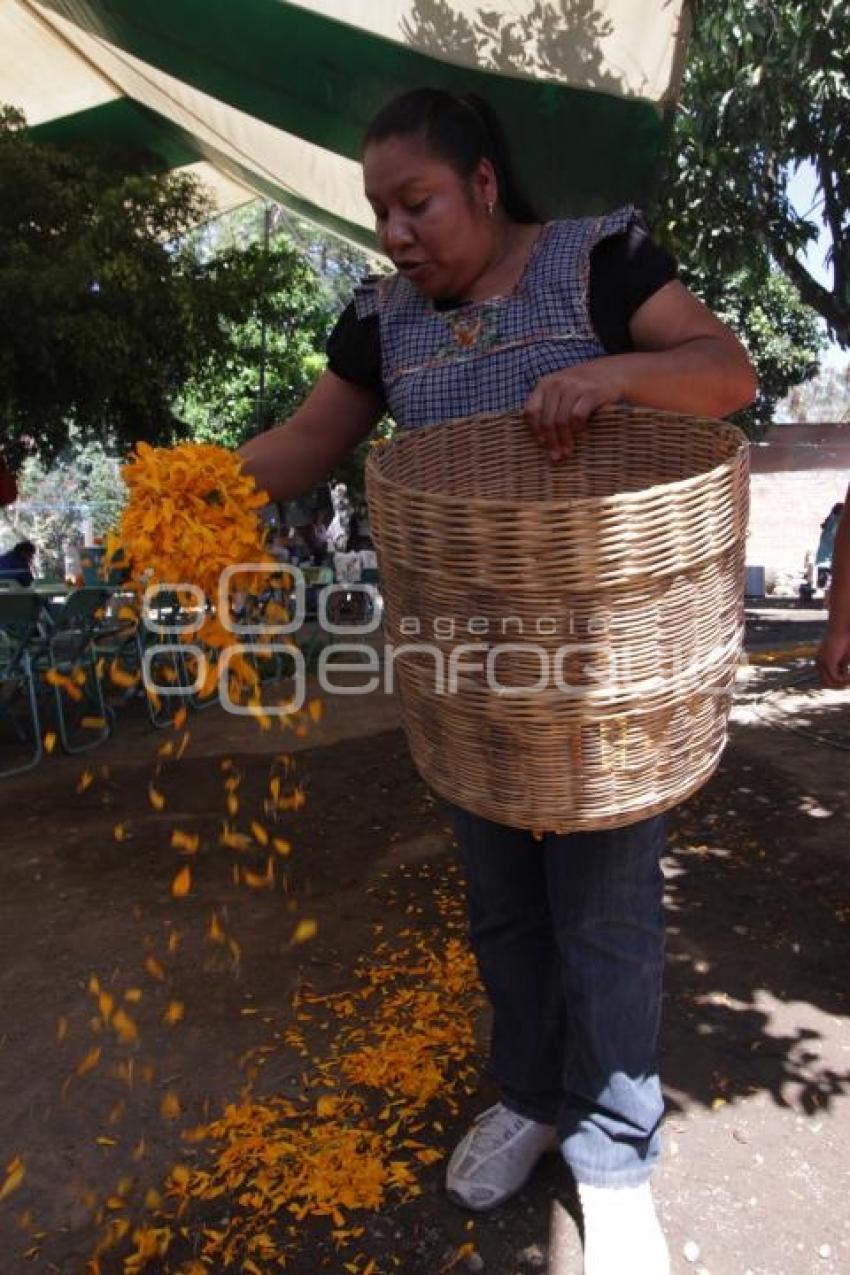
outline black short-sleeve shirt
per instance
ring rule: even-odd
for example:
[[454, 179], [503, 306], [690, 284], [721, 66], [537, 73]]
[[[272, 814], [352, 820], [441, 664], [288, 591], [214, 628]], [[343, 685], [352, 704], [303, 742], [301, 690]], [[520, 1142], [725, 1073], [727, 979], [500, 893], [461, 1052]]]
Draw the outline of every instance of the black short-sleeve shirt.
[[[651, 239], [643, 222], [637, 219], [626, 231], [603, 240], [591, 251], [588, 303], [591, 320], [602, 345], [609, 354], [629, 352], [634, 348], [629, 329], [630, 320], [637, 310], [664, 285], [677, 277], [678, 271], [675, 258]], [[382, 391], [380, 331], [378, 315], [358, 318], [353, 301], [343, 311], [327, 342], [328, 367], [339, 377], [362, 387]], [[443, 302], [440, 308], [452, 308], [453, 302]]]

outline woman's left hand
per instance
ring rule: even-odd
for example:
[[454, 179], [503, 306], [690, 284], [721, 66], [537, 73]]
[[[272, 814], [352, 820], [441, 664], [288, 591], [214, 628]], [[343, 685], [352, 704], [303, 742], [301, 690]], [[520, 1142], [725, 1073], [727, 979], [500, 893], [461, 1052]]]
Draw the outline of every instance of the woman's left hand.
[[524, 419], [537, 442], [546, 449], [553, 460], [559, 460], [571, 453], [577, 435], [586, 428], [589, 417], [600, 407], [618, 402], [624, 398], [625, 380], [617, 355], [595, 359], [551, 374], [541, 379], [527, 401], [524, 411]]
[[822, 687], [834, 689], [844, 689], [850, 686], [850, 633], [835, 633], [828, 630], [817, 653], [816, 663]]

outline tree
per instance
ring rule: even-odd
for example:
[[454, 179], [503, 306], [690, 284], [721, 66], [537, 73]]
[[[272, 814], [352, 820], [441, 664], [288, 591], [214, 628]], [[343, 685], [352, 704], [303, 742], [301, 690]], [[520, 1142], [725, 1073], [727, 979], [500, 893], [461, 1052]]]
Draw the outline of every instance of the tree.
[[58, 458], [47, 468], [39, 457], [31, 457], [24, 462], [19, 477], [19, 500], [6, 511], [15, 531], [15, 538], [31, 539], [38, 547], [40, 574], [61, 577], [64, 573], [64, 547], [67, 543], [80, 544], [85, 529], [98, 538], [114, 527], [125, 498], [125, 490], [120, 474], [120, 461], [97, 441], [83, 442], [73, 431], [70, 440]]
[[292, 246], [282, 241], [264, 252], [258, 245], [232, 251], [262, 255], [267, 286], [252, 315], [226, 324], [226, 346], [212, 354], [187, 381], [175, 399], [175, 408], [195, 438], [235, 448], [249, 436], [289, 416], [303, 400], [325, 365], [323, 349], [332, 315], [328, 301], [310, 267]]
[[387, 263], [382, 259], [370, 258], [358, 247], [300, 218], [281, 210], [284, 225], [294, 244], [304, 255], [322, 281], [334, 313], [340, 312], [351, 299], [354, 288], [370, 273], [386, 271]]
[[[230, 346], [227, 360], [214, 359], [186, 384], [175, 405], [196, 438], [236, 446], [253, 433], [286, 418], [301, 403], [325, 365], [324, 348], [329, 330], [370, 266], [369, 258], [359, 249], [286, 212], [279, 206], [258, 201], [226, 214], [205, 226], [199, 235], [199, 248], [205, 259], [249, 249], [267, 253], [273, 283], [252, 318], [229, 326]], [[357, 464], [346, 466], [343, 479], [362, 489], [362, 456]]]
[[691, 281], [694, 290], [710, 307], [745, 343], [758, 374], [758, 394], [754, 404], [732, 418], [754, 438], [761, 437], [773, 420], [777, 404], [789, 390], [817, 373], [819, 352], [825, 343], [821, 327], [813, 310], [801, 302], [793, 286], [781, 272], [774, 269], [762, 280], [743, 269], [726, 278], [698, 276]]
[[831, 366], [823, 369], [817, 377], [793, 389], [782, 403], [777, 405], [776, 418], [783, 422], [850, 422], [850, 360], [842, 366]]
[[198, 233], [198, 242], [205, 259], [214, 258], [226, 251], [264, 243], [269, 250], [279, 247], [295, 249], [312, 269], [317, 284], [325, 297], [331, 319], [350, 301], [354, 289], [368, 273], [388, 269], [383, 258], [370, 257], [360, 248], [298, 216], [279, 204], [262, 200], [257, 200], [234, 209], [206, 224]]
[[[791, 0], [698, 0], [693, 33], [661, 191], [657, 221], [666, 227], [668, 240], [698, 277], [728, 277], [745, 271], [751, 290], [767, 281], [774, 265], [788, 277], [802, 301], [821, 316], [836, 343], [850, 347], [850, 61], [850, 9], [845, 0], [825, 0], [813, 5]], [[789, 198], [789, 182], [798, 165], [811, 164], [820, 191], [816, 209], [796, 210]], [[831, 239], [828, 254], [833, 286], [819, 283], [801, 259], [802, 251], [817, 240], [821, 221]]]
[[166, 441], [185, 429], [170, 409], [175, 392], [197, 368], [226, 363], [231, 353], [231, 324], [246, 319], [269, 290], [274, 266], [258, 248], [225, 253], [214, 260], [203, 260], [187, 236], [210, 213], [207, 199], [197, 182], [183, 175], [164, 175], [152, 169], [152, 156], [109, 151], [62, 151], [31, 139], [20, 111], [0, 109], [0, 187], [15, 194], [0, 203], [0, 448], [14, 466], [33, 453], [48, 461], [62, 451], [73, 428], [81, 442], [98, 438], [121, 450], [135, 440]]

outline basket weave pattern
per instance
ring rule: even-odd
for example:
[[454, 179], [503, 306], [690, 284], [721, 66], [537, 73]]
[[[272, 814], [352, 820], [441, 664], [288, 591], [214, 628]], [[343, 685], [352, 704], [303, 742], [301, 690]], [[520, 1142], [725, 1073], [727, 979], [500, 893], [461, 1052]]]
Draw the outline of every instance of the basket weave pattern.
[[732, 686], [743, 634], [744, 547], [748, 507], [747, 443], [743, 433], [728, 424], [647, 410], [618, 408], [600, 411], [568, 460], [552, 464], [516, 416], [476, 418], [412, 431], [371, 454], [367, 467], [370, 523], [378, 552], [387, 620], [388, 648], [414, 762], [427, 782], [443, 796], [468, 810], [513, 827], [568, 831], [619, 826], [670, 808], [698, 788], [714, 771], [724, 744]]

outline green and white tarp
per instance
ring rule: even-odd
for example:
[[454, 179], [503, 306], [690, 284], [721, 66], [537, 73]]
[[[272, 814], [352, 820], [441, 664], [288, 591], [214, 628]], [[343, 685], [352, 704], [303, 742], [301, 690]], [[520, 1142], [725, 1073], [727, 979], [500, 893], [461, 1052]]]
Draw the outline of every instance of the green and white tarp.
[[645, 199], [652, 189], [667, 116], [676, 99], [688, 33], [687, 0], [510, 0], [490, 3], [456, 0], [0, 0], [0, 101], [23, 108], [33, 132], [59, 144], [100, 137], [146, 147], [170, 167], [190, 167], [210, 185], [221, 210], [263, 194], [357, 242], [370, 243], [372, 215], [363, 193], [358, 155], [364, 128], [375, 111], [393, 95], [413, 86], [431, 85], [486, 94], [504, 118], [522, 177], [547, 215], [576, 215]]

